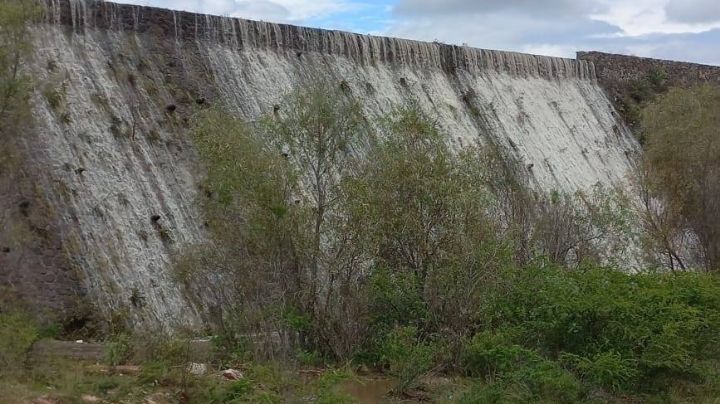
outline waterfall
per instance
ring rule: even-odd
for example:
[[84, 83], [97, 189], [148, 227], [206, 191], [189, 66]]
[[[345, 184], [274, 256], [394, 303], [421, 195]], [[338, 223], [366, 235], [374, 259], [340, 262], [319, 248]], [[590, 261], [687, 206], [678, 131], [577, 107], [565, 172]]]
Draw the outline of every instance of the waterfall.
[[[469, 47], [373, 36], [224, 17], [156, 9], [91, 0], [45, 0], [56, 24], [61, 22], [65, 11], [69, 10], [70, 24], [77, 33], [86, 26], [122, 31], [144, 32], [154, 24], [141, 20], [148, 18], [165, 22], [172, 21], [172, 27], [166, 28], [165, 33], [174, 35], [176, 40], [206, 41], [239, 50], [260, 49], [272, 49], [278, 51], [313, 52], [342, 56], [362, 64], [388, 63], [440, 69], [448, 71], [462, 70], [474, 73], [486, 70], [492, 70], [519, 76], [532, 76], [553, 79], [571, 78], [594, 79], [594, 69], [590, 63], [571, 59], [523, 54], [514, 52], [479, 49]], [[101, 16], [101, 21], [95, 21], [94, 16]], [[144, 15], [142, 10], [153, 10]]]
[[[396, 106], [412, 101], [435, 120], [453, 147], [490, 142], [523, 163], [538, 188], [571, 192], [590, 189], [595, 184], [623, 183], [638, 145], [618, 118], [595, 78], [594, 65], [583, 61], [326, 30], [87, 0], [45, 0], [46, 22], [34, 28], [36, 45], [34, 73], [39, 80], [49, 77], [48, 63], [51, 59], [61, 72], [69, 114], [60, 117], [37, 93], [35, 113], [38, 129], [38, 160], [46, 175], [37, 179], [39, 189], [47, 189], [59, 215], [65, 222], [73, 243], [80, 246], [77, 259], [84, 288], [106, 317], [118, 310], [128, 310], [135, 324], [198, 327], [203, 324], [203, 307], [174, 278], [173, 263], [178, 251], [205, 241], [203, 220], [196, 199], [202, 174], [187, 133], [187, 123], [199, 103], [222, 104], [247, 121], [257, 120], [310, 76], [345, 87], [360, 101], [367, 119], [372, 123]], [[146, 299], [143, 307], [128, 306], [128, 291], [139, 290]], [[161, 216], [162, 233], [150, 218]], [[54, 192], [60, 185], [69, 192]]]

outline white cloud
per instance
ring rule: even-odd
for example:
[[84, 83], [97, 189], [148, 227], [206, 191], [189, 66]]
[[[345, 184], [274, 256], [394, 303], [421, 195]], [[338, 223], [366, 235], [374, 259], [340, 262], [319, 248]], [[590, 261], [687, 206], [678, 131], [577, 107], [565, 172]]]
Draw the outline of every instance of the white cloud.
[[541, 44], [535, 45], [526, 45], [520, 50], [524, 53], [528, 53], [536, 55], [552, 56], [557, 57], [563, 57], [570, 58], [574, 57], [579, 48], [574, 45]]
[[594, 0], [479, 0], [400, 0], [395, 9], [397, 13], [401, 15], [454, 14], [481, 13], [490, 13], [509, 10], [522, 11], [534, 14], [552, 14], [558, 16], [576, 15], [586, 13], [590, 11], [600, 11], [605, 6]]
[[277, 22], [294, 22], [298, 23], [308, 19], [326, 17], [332, 14], [357, 9], [357, 5], [348, 0], [117, 0], [123, 3], [161, 7], [187, 11], [219, 15], [224, 15], [252, 19], [256, 19]]
[[720, 2], [717, 0], [670, 0], [665, 8], [665, 10], [669, 20], [673, 21], [691, 23], [711, 23], [720, 21]]
[[[603, 22], [620, 28], [619, 36], [639, 36], [659, 33], [664, 34], [697, 33], [705, 32], [720, 27], [720, 18], [714, 21], [694, 22], [679, 22], [668, 18], [666, 10], [671, 0], [604, 0], [607, 7], [605, 12], [592, 14], [588, 17], [594, 20]], [[720, 6], [716, 0], [675, 0], [684, 2], [693, 1], [700, 7], [702, 2], [708, 3], [704, 6], [710, 11]], [[701, 9], [695, 12], [703, 12]]]
[[[437, 39], [446, 43], [463, 44], [484, 48], [511, 50], [547, 55], [572, 57], [576, 50], [597, 50], [720, 64], [720, 0], [117, 0], [123, 2], [276, 22], [284, 22], [302, 25], [320, 24], [327, 29], [350, 28], [356, 31], [430, 41]], [[372, 24], [363, 20], [363, 15], [372, 16]], [[391, 12], [387, 9], [392, 1], [398, 1]]]

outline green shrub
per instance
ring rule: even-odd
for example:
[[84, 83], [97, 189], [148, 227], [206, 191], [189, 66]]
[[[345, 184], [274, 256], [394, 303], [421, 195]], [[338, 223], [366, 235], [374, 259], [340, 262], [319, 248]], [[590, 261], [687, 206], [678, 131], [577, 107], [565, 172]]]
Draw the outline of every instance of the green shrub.
[[241, 363], [249, 360], [250, 356], [250, 346], [251, 342], [246, 339], [248, 338], [239, 338], [228, 333], [223, 333], [212, 337], [211, 341], [213, 349], [213, 356], [216, 361], [223, 364], [228, 364]]
[[473, 376], [486, 376], [491, 377], [508, 373], [522, 368], [540, 360], [540, 356], [536, 352], [518, 345], [511, 343], [507, 334], [498, 333], [494, 333], [490, 331], [485, 331], [476, 335], [465, 348], [462, 359], [462, 365], [466, 374]]
[[129, 359], [132, 352], [132, 347], [131, 345], [132, 341], [130, 335], [122, 333], [124, 334], [119, 334], [113, 337], [106, 345], [105, 359], [107, 363], [113, 366], [119, 365], [124, 363]]
[[166, 384], [170, 373], [170, 367], [165, 363], [161, 361], [150, 361], [143, 364], [138, 378], [139, 382], [143, 384], [159, 384], [161, 385]]
[[338, 389], [339, 384], [352, 378], [352, 374], [344, 369], [330, 369], [322, 374], [318, 380], [314, 384], [316, 398], [316, 402], [325, 404], [344, 403], [351, 403], [355, 402], [352, 397]]
[[138, 342], [132, 348], [137, 359], [142, 361], [161, 362], [171, 366], [184, 364], [189, 361], [190, 351], [190, 345], [189, 340], [180, 338], [168, 338], [164, 336], [157, 337], [148, 335], [139, 335], [134, 337]]
[[533, 397], [542, 401], [558, 403], [576, 403], [581, 396], [583, 391], [583, 387], [573, 374], [560, 367], [556, 362], [550, 361], [540, 361], [530, 366], [509, 375], [509, 379], [516, 383], [527, 386]]
[[308, 351], [300, 349], [296, 352], [295, 357], [297, 363], [301, 366], [319, 366], [323, 365], [324, 360], [321, 354], [316, 351]]
[[637, 362], [631, 359], [625, 358], [617, 352], [611, 351], [596, 354], [591, 358], [582, 357], [571, 354], [566, 354], [561, 357], [561, 362], [572, 368], [584, 379], [594, 385], [609, 389], [615, 391], [620, 391], [628, 389], [636, 383], [639, 372], [637, 368]]
[[240, 400], [251, 393], [252, 393], [253, 389], [252, 381], [245, 379], [241, 379], [231, 383], [224, 393], [224, 397], [222, 397], [221, 402], [231, 402], [234, 400]]
[[63, 87], [55, 87], [50, 85], [44, 90], [43, 94], [52, 110], [57, 112], [62, 105], [64, 101], [65, 96]]
[[27, 353], [38, 337], [39, 333], [38, 328], [33, 318], [24, 312], [14, 311], [9, 312], [0, 313], [0, 374], [5, 373], [11, 373], [17, 370], [25, 361]]
[[435, 347], [431, 344], [423, 341], [419, 338], [417, 329], [409, 326], [396, 328], [387, 334], [381, 347], [381, 360], [388, 369], [390, 373], [398, 378], [398, 384], [395, 390], [399, 393], [404, 392], [414, 387], [418, 378], [430, 370], [433, 364], [436, 351]]
[[478, 384], [465, 393], [459, 400], [463, 403], [497, 403], [520, 402], [575, 403], [579, 401], [585, 392], [582, 385], [573, 374], [565, 370], [555, 362], [541, 359], [537, 359], [531, 363], [501, 376], [497, 380], [492, 380], [485, 384]]
[[570, 354], [580, 357], [574, 365], [581, 376], [590, 383], [618, 390], [634, 384], [651, 385], [653, 380], [663, 375], [690, 376], [698, 372], [697, 364], [708, 357], [718, 358], [717, 342], [720, 331], [720, 281], [714, 277], [695, 273], [679, 274], [647, 274], [633, 275], [605, 268], [589, 267], [574, 271], [545, 266], [510, 272], [504, 276], [505, 287], [496, 293], [488, 313], [488, 322], [519, 329], [516, 343], [551, 359]]
[[380, 364], [383, 355], [382, 346], [386, 341], [386, 336], [396, 328], [406, 326], [420, 328], [427, 320], [427, 310], [419, 290], [418, 279], [414, 273], [399, 271], [395, 272], [380, 268], [374, 270], [368, 284], [367, 293], [369, 306], [368, 319], [369, 337], [365, 344], [356, 354], [356, 360], [374, 365]]

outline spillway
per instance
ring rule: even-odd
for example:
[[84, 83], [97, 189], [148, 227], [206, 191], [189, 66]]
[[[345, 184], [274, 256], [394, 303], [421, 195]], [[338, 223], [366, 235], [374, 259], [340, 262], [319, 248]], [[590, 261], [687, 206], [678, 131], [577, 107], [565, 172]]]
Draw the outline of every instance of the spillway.
[[[206, 239], [202, 216], [196, 202], [202, 172], [187, 132], [188, 118], [199, 103], [223, 103], [241, 118], [252, 121], [269, 111], [304, 80], [317, 79], [345, 86], [361, 103], [370, 121], [398, 105], [414, 101], [449, 135], [448, 142], [458, 148], [478, 142], [491, 142], [524, 164], [536, 186], [544, 190], [583, 191], [597, 184], [623, 183], [639, 146], [617, 116], [611, 103], [597, 81], [593, 64], [583, 61], [356, 34], [134, 6], [79, 0], [46, 0], [45, 21], [33, 27], [34, 54], [31, 69], [37, 82], [45, 83], [34, 95], [35, 128], [28, 142], [34, 166], [39, 168], [35, 181], [54, 216], [55, 245], [63, 254], [36, 251], [38, 265], [29, 265], [18, 252], [1, 258], [9, 278], [30, 296], [48, 296], [51, 306], [70, 307], [73, 298], [80, 297], [108, 318], [122, 314], [140, 326], [199, 327], [206, 321], [204, 304], [191, 298], [172, 273], [174, 253]], [[52, 105], [45, 96], [49, 90], [62, 92], [62, 105]], [[66, 282], [77, 282], [77, 293], [68, 297]], [[67, 266], [74, 267], [72, 281], [62, 282]], [[50, 277], [58, 282], [36, 282]]]

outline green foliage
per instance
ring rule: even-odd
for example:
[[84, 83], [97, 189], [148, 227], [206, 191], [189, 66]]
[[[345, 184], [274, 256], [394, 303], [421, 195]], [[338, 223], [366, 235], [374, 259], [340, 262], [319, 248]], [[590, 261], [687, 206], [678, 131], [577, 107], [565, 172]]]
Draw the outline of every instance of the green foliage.
[[[218, 321], [223, 325], [222, 333], [226, 335], [273, 332], [288, 325], [284, 314], [298, 311], [295, 299], [288, 299], [286, 293], [298, 293], [298, 276], [292, 249], [298, 241], [297, 229], [306, 211], [293, 203], [297, 182], [294, 170], [278, 151], [261, 140], [258, 133], [223, 110], [211, 108], [194, 115], [191, 133], [206, 170], [202, 200], [208, 226], [213, 236], [214, 243], [191, 250], [180, 260], [177, 270], [179, 276], [192, 291], [199, 284], [205, 285], [210, 277], [223, 276], [220, 289], [212, 291], [222, 303]], [[206, 294], [207, 290], [196, 290], [200, 294]]]
[[415, 387], [419, 377], [426, 373], [432, 368], [436, 352], [436, 348], [433, 344], [420, 340], [417, 329], [413, 327], [397, 327], [386, 335], [380, 350], [382, 354], [381, 361], [388, 369], [390, 373], [398, 378], [398, 384], [395, 390], [398, 393], [403, 393], [410, 389]]
[[168, 378], [169, 380], [171, 368], [165, 361], [147, 361], [142, 366], [138, 379], [140, 383], [147, 384], [167, 384]]
[[339, 384], [352, 378], [352, 374], [342, 369], [329, 369], [323, 373], [320, 377], [314, 384], [314, 388], [316, 392], [316, 402], [325, 404], [344, 403], [350, 404], [356, 401], [346, 393], [338, 389]]
[[[218, 109], [210, 109], [201, 112], [194, 119], [193, 132], [195, 143], [202, 158], [206, 162], [207, 174], [205, 184], [208, 193], [216, 196], [209, 202], [217, 206], [212, 206], [209, 212], [225, 213], [226, 217], [234, 212], [227, 210], [238, 209], [237, 214], [246, 219], [263, 220], [259, 223], [251, 223], [256, 231], [261, 231], [260, 226], [267, 225], [266, 221], [281, 219], [288, 212], [287, 199], [292, 181], [286, 177], [291, 170], [281, 159], [263, 144], [243, 122]], [[212, 229], [223, 226], [223, 219], [210, 216], [214, 220]], [[242, 205], [251, 205], [243, 209]], [[245, 212], [251, 209], [258, 211]]]
[[518, 336], [522, 344], [554, 359], [566, 353], [581, 356], [576, 367], [582, 375], [599, 384], [616, 388], [638, 385], [662, 374], [689, 375], [697, 371], [698, 362], [710, 355], [717, 355], [716, 347], [720, 318], [717, 313], [720, 303], [717, 293], [719, 285], [717, 279], [694, 274], [671, 275], [663, 274], [631, 275], [609, 269], [591, 267], [569, 272], [558, 268], [531, 268], [513, 273], [506, 280], [510, 286], [494, 302], [492, 312], [493, 322], [516, 327], [521, 331]]
[[639, 140], [643, 143], [645, 142], [643, 117], [643, 108], [649, 103], [653, 102], [657, 96], [661, 95], [668, 90], [668, 73], [662, 68], [652, 68], [644, 75], [635, 79], [628, 80], [619, 87], [618, 108], [628, 124], [634, 128], [634, 132], [640, 136]]
[[[33, 122], [30, 98], [32, 94], [33, 84], [27, 65], [32, 49], [31, 33], [28, 29], [29, 23], [38, 17], [40, 12], [39, 3], [35, 0], [0, 0], [0, 142], [3, 146], [0, 151], [0, 190], [14, 190], [26, 185], [21, 176], [25, 158], [23, 146], [25, 139], [24, 135]], [[12, 243], [24, 244], [32, 237], [23, 228], [0, 215], [0, 227]], [[8, 196], [0, 194], [0, 200], [12, 196], [12, 192]]]
[[53, 111], [59, 111], [64, 102], [65, 96], [65, 90], [62, 86], [56, 87], [50, 85], [43, 90], [43, 95]]
[[315, 351], [312, 352], [300, 349], [297, 352], [295, 356], [297, 363], [301, 366], [321, 366], [325, 363], [321, 354]]
[[373, 273], [369, 283], [370, 287], [369, 295], [370, 299], [370, 320], [373, 334], [382, 336], [397, 326], [420, 326], [422, 321], [427, 318], [426, 308], [422, 299], [421, 287], [414, 273], [393, 272], [382, 269], [377, 269]]
[[537, 360], [525, 366], [499, 376], [496, 380], [488, 383], [480, 383], [474, 386], [459, 399], [460, 403], [521, 403], [530, 402], [553, 403], [572, 403], [579, 402], [585, 393], [582, 385], [571, 373], [563, 369], [555, 362], [544, 360]]
[[583, 357], [571, 354], [562, 355], [560, 359], [562, 363], [571, 368], [583, 379], [594, 385], [609, 389], [613, 391], [621, 391], [629, 389], [634, 381], [638, 379], [638, 370], [636, 360], [625, 358], [620, 354], [613, 351], [597, 353], [591, 358]]
[[0, 313], [0, 353], [0, 374], [13, 372], [21, 369], [22, 365], [25, 361], [27, 352], [29, 351], [33, 343], [37, 340], [39, 333], [38, 328], [34, 319], [24, 312], [15, 311]]
[[114, 336], [111, 340], [106, 343], [106, 362], [112, 366], [123, 364], [129, 359], [132, 353], [132, 339], [130, 335], [122, 333]]
[[485, 158], [480, 148], [470, 148], [462, 154], [454, 154], [444, 142], [444, 137], [431, 120], [415, 107], [397, 110], [384, 121], [381, 135], [371, 146], [356, 175], [346, 179], [345, 186], [348, 201], [347, 212], [360, 231], [355, 240], [372, 256], [373, 270], [368, 291], [372, 334], [381, 335], [394, 325], [411, 325], [419, 327], [421, 332], [449, 328], [461, 334], [470, 328], [483, 304], [482, 289], [492, 281], [492, 271], [510, 261], [509, 249], [498, 237], [498, 225], [487, 216], [494, 199], [485, 180], [491, 177], [484, 166]]
[[462, 363], [465, 373], [472, 376], [483, 376], [492, 378], [519, 369], [539, 360], [541, 356], [533, 351], [513, 343], [509, 331], [499, 332], [484, 331], [475, 335], [472, 339], [464, 348]]
[[[362, 136], [368, 129], [348, 92], [327, 97], [322, 85], [294, 93], [259, 125], [250, 127], [219, 110], [210, 109], [197, 114], [192, 129], [207, 175], [204, 187], [206, 214], [215, 243], [185, 263], [188, 272], [204, 269], [204, 276], [226, 280], [214, 294], [224, 303], [220, 319], [225, 350], [232, 358], [281, 357], [308, 366], [329, 359], [343, 360], [350, 356], [395, 375], [399, 394], [418, 387], [420, 377], [433, 369], [456, 370], [481, 382], [465, 396], [467, 402], [576, 402], [594, 394], [667, 394], [667, 379], [691, 384], [709, 374], [704, 362], [719, 359], [720, 287], [716, 278], [695, 273], [671, 274], [649, 273], [633, 275], [597, 265], [608, 252], [620, 263], [634, 235], [629, 198], [601, 186], [588, 193], [534, 195], [516, 162], [506, 160], [498, 147], [470, 147], [457, 154], [445, 144], [446, 136], [415, 106], [397, 110], [380, 122], [377, 136]], [[255, 368], [247, 374], [254, 384], [284, 385], [275, 370]], [[281, 393], [277, 388], [248, 390], [239, 386], [242, 400], [276, 399]], [[317, 401], [343, 401], [337, 390], [320, 386]], [[161, 361], [165, 365], [153, 374], [162, 379], [171, 361]], [[654, 88], [663, 84], [660, 74], [647, 80]], [[264, 335], [277, 335], [278, 344]], [[207, 284], [186, 278], [188, 284]]]
[[23, 70], [26, 61], [31, 51], [31, 42], [27, 24], [39, 16], [40, 9], [38, 2], [31, 0], [1, 0], [0, 5], [0, 50], [0, 120], [5, 121], [11, 119], [16, 119], [28, 115], [27, 103], [30, 87], [30, 79]]
[[245, 402], [243, 399], [249, 395], [253, 390], [253, 386], [250, 380], [246, 379], [242, 379], [237, 381], [232, 382], [228, 387], [224, 388], [222, 394], [217, 397], [217, 402]]
[[250, 353], [249, 344], [246, 338], [240, 338], [226, 333], [213, 336], [211, 340], [213, 347], [213, 356], [215, 360], [224, 365], [236, 363], [241, 363], [250, 359]]
[[664, 204], [663, 210], [674, 219], [674, 227], [666, 238], [682, 238], [689, 229], [697, 235], [701, 251], [695, 265], [710, 271], [720, 268], [720, 187], [720, 140], [718, 133], [720, 122], [717, 111], [720, 106], [720, 86], [705, 85], [686, 89], [674, 88], [643, 111], [643, 121], [646, 131], [647, 141], [645, 147], [646, 182], [651, 195], [660, 199]]

